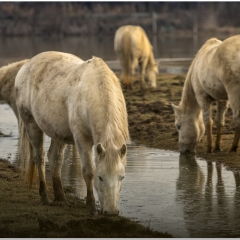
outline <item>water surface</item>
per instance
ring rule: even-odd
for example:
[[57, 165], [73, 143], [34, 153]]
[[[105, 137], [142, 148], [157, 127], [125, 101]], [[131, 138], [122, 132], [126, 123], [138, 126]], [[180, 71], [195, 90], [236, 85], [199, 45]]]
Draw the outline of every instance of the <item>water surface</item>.
[[[126, 175], [123, 181], [123, 187], [119, 198], [120, 215], [127, 217], [153, 229], [159, 231], [167, 232], [176, 237], [240, 237], [240, 175], [238, 171], [233, 172], [228, 170], [220, 164], [210, 163], [202, 159], [192, 157], [180, 156], [178, 152], [169, 151], [150, 148], [132, 143], [128, 145]], [[9, 106], [5, 104], [0, 104], [0, 130], [7, 134], [12, 133], [11, 137], [0, 138], [0, 158], [8, 158], [10, 162], [15, 162], [16, 158], [18, 138], [17, 120]], [[65, 186], [72, 186], [75, 190], [75, 195], [81, 198], [86, 197], [86, 189], [81, 170], [81, 164], [79, 156], [74, 146], [68, 146], [65, 151], [64, 156], [64, 162], [62, 170], [62, 179]], [[46, 152], [49, 145], [49, 138], [46, 138], [45, 146]], [[49, 167], [47, 163], [47, 176], [50, 177]]]
[[[8, 63], [21, 60], [27, 58], [31, 58], [37, 54], [46, 51], [58, 51], [71, 53], [85, 60], [89, 59], [93, 56], [102, 57], [105, 61], [112, 60], [116, 60], [117, 57], [114, 51], [114, 35], [107, 35], [105, 36], [98, 35], [94, 36], [66, 37], [0, 37], [0, 47], [1, 51], [0, 58], [0, 66], [4, 65]], [[205, 42], [207, 40], [212, 37], [216, 37], [222, 40], [231, 36], [228, 34], [209, 34], [190, 36], [180, 36], [175, 33], [167, 35], [149, 36], [149, 39], [152, 44], [155, 58], [193, 58], [198, 50]]]

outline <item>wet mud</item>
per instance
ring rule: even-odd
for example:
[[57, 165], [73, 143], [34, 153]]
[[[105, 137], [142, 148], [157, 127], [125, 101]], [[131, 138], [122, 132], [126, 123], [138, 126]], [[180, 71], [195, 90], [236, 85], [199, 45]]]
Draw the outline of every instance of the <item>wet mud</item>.
[[[178, 105], [181, 99], [181, 96], [186, 74], [169, 74], [159, 74], [157, 80], [158, 87], [154, 90], [148, 89], [145, 92], [141, 91], [139, 82], [136, 80], [133, 85], [133, 91], [124, 91], [129, 117], [129, 126], [131, 139], [148, 147], [152, 147], [162, 149], [178, 151], [178, 133], [174, 124], [175, 119], [173, 110], [171, 106], [171, 103]], [[206, 152], [207, 150], [207, 144], [206, 133], [201, 141], [197, 146], [196, 150], [197, 152], [197, 156], [205, 159], [208, 161], [212, 161], [222, 163], [227, 167], [233, 169], [240, 170], [240, 151], [232, 153], [229, 153], [233, 138], [234, 130], [234, 126], [232, 118], [232, 112], [229, 107], [225, 116], [225, 125], [223, 129], [222, 140], [222, 151], [211, 154]], [[216, 105], [213, 104], [212, 108], [213, 116], [213, 120], [216, 113]], [[216, 126], [213, 126], [213, 141], [215, 141], [216, 135]]]
[[[94, 238], [105, 237], [113, 237], [117, 238], [122, 237], [169, 237], [172, 235], [153, 231], [135, 222], [123, 217], [107, 217], [100, 215], [96, 216], [92, 216], [88, 213], [84, 201], [78, 198], [73, 196], [74, 189], [65, 186], [64, 190], [70, 203], [70, 207], [60, 203], [53, 203], [49, 206], [40, 204], [38, 189], [38, 184], [34, 184], [32, 189], [28, 190], [27, 185], [19, 169], [10, 164], [4, 160], [0, 160], [0, 187], [1, 191], [0, 204], [0, 237], [9, 237], [13, 238], [20, 237], [30, 237], [34, 238], [39, 237], [43, 238], [52, 237], [90, 237]], [[51, 182], [48, 182], [48, 189], [51, 199], [53, 199], [53, 190], [51, 186]]]

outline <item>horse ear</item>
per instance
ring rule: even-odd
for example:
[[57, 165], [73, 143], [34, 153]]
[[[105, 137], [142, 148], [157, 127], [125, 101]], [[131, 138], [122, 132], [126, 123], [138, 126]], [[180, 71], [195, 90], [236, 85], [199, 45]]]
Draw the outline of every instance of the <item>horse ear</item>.
[[104, 156], [105, 152], [105, 148], [103, 147], [101, 143], [100, 142], [97, 146], [97, 149], [96, 147], [98, 155], [103, 156]]
[[119, 151], [120, 156], [122, 157], [126, 154], [127, 148], [126, 144], [123, 144]]
[[179, 115], [180, 113], [180, 111], [179, 106], [177, 106], [173, 104], [170, 105], [172, 106], [175, 113], [175, 115]]

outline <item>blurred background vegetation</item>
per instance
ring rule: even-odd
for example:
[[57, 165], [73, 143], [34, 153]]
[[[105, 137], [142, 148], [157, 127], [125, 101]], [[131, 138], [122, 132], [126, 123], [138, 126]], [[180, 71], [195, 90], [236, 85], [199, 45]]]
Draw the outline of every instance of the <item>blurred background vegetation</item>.
[[50, 36], [54, 35], [69, 36], [79, 36], [101, 34], [106, 34], [113, 35], [118, 27], [128, 24], [140, 25], [148, 32], [156, 31], [157, 34], [172, 33], [170, 32], [181, 31], [192, 33], [199, 33], [209, 31], [229, 31], [240, 28], [240, 20], [239, 16], [240, 8], [240, 2], [0, 2], [0, 36], [34, 36], [43, 35]]

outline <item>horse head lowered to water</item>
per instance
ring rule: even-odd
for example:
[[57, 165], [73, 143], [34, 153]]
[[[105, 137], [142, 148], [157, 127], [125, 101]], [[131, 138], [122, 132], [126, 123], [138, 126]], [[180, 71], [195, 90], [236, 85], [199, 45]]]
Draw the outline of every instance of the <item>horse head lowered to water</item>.
[[143, 89], [146, 87], [145, 78], [152, 89], [157, 87], [156, 79], [156, 75], [158, 72], [158, 65], [155, 61], [153, 52], [153, 48], [143, 28], [139, 26], [130, 25], [126, 25], [121, 27], [116, 31], [114, 39], [114, 49], [117, 54], [120, 61], [121, 66], [122, 70], [121, 79], [124, 86], [128, 89], [132, 89], [132, 76], [135, 75], [135, 69], [140, 65], [141, 83], [141, 88]]
[[[55, 201], [66, 201], [61, 181], [61, 169], [63, 158], [63, 151], [66, 144], [76, 144], [82, 163], [83, 175], [87, 188], [87, 194], [86, 203], [92, 213], [96, 212], [93, 188], [94, 183], [99, 196], [102, 212], [109, 215], [118, 215], [118, 201], [122, 183], [125, 174], [126, 156], [126, 142], [129, 138], [126, 106], [120, 83], [116, 76], [107, 66], [102, 59], [94, 57], [86, 62], [73, 55], [59, 52], [43, 52], [34, 57], [22, 67], [17, 75], [15, 84], [17, 105], [21, 122], [21, 138], [25, 138], [26, 134], [30, 144], [29, 162], [27, 171], [29, 184], [31, 186], [37, 168], [40, 182], [39, 192], [43, 203], [49, 203], [47, 194], [45, 176], [45, 164], [43, 142], [44, 133], [51, 138], [51, 144], [47, 155], [51, 171]], [[92, 146], [94, 151], [95, 161], [92, 160]], [[20, 151], [25, 150], [20, 147]]]
[[211, 103], [217, 100], [217, 113], [215, 118], [215, 122], [217, 126], [217, 134], [215, 150], [221, 150], [221, 134], [225, 121], [225, 115], [229, 102], [233, 113], [233, 119], [235, 126], [235, 134], [230, 151], [237, 151], [240, 134], [240, 51], [240, 34], [229, 38], [223, 41], [213, 38], [209, 39], [199, 50], [190, 67], [185, 81], [181, 100], [179, 106], [172, 105], [175, 113], [175, 124], [179, 134], [179, 148], [180, 152], [194, 152], [197, 142], [199, 142], [203, 135], [206, 127], [207, 137], [207, 151], [211, 153], [213, 151], [212, 140], [212, 122]]
[[16, 105], [15, 89], [14, 86], [15, 82], [15, 78], [19, 70], [28, 60], [29, 59], [26, 59], [21, 61], [12, 63], [7, 65], [0, 68], [0, 100], [4, 100], [5, 101], [9, 104], [13, 111], [16, 117], [18, 118], [18, 113]]

